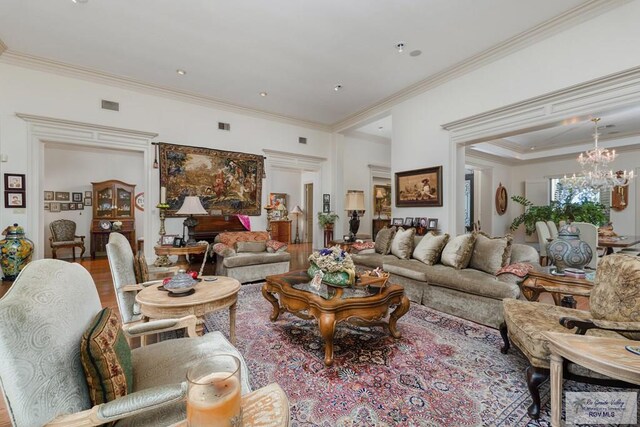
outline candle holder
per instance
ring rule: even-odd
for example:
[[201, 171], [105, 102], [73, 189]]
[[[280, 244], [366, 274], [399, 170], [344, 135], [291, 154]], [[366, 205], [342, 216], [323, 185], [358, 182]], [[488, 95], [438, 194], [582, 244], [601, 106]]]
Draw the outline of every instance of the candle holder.
[[[160, 238], [158, 244], [162, 244], [163, 237], [166, 233], [165, 225], [166, 211], [169, 207], [169, 205], [165, 203], [160, 203], [155, 207], [159, 209], [160, 224], [160, 228], [159, 232]], [[161, 255], [163, 256], [158, 256], [154, 262], [154, 266], [159, 267], [164, 267], [172, 265], [167, 255]]]

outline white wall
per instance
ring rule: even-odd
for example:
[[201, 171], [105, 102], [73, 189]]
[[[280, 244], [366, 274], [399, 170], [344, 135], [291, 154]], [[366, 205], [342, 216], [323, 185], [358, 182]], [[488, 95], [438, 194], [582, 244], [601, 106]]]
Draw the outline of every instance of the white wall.
[[460, 189], [450, 188], [456, 163], [447, 132], [441, 129], [441, 125], [513, 103], [636, 66], [640, 63], [640, 26], [636, 24], [640, 15], [640, 2], [634, 1], [519, 51], [446, 83], [393, 107], [393, 144], [392, 173], [420, 168], [443, 165], [444, 206], [440, 208], [428, 208], [429, 215], [420, 215], [419, 208], [394, 208], [393, 217], [420, 216], [439, 217], [443, 231], [457, 228], [449, 221], [454, 215], [453, 200]]
[[[92, 190], [91, 182], [96, 182], [117, 179], [127, 183], [136, 185], [135, 195], [144, 191], [143, 153], [127, 151], [127, 152], [105, 149], [83, 148], [61, 145], [45, 145], [44, 160], [44, 168], [45, 186], [48, 191], [83, 192]], [[44, 211], [45, 247], [45, 256], [50, 258], [51, 252], [48, 242], [50, 236], [49, 223], [58, 219], [68, 219], [77, 223], [76, 235], [85, 235], [86, 256], [90, 254], [92, 206], [86, 206], [83, 210], [74, 210], [52, 213], [48, 211]], [[143, 226], [143, 216], [141, 211], [135, 208], [135, 218], [136, 238], [141, 237]], [[67, 249], [59, 249], [57, 254], [59, 258], [66, 258], [71, 257], [71, 251]]]

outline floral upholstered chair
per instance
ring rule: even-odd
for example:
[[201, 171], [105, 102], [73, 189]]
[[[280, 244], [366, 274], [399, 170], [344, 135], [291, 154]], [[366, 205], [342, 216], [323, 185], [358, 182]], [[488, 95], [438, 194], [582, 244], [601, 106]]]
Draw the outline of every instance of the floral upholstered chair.
[[75, 235], [76, 229], [76, 224], [74, 221], [63, 219], [53, 221], [49, 225], [51, 235], [49, 239], [52, 252], [52, 258], [57, 259], [57, 249], [62, 248], [72, 248], [73, 261], [75, 261], [75, 247], [81, 248], [80, 257], [81, 261], [85, 250], [84, 242], [85, 236], [79, 236]]
[[[168, 426], [185, 418], [186, 372], [195, 363], [214, 354], [225, 353], [234, 355], [241, 360], [242, 394], [250, 391], [246, 364], [238, 351], [219, 332], [209, 333], [202, 337], [174, 339], [136, 349], [130, 350], [131, 388], [123, 397], [92, 406], [88, 380], [83, 369], [81, 344], [83, 336], [102, 311], [98, 293], [92, 278], [82, 265], [45, 258], [27, 265], [0, 302], [0, 380], [7, 404], [7, 410], [13, 425], [19, 427], [50, 425], [100, 425], [115, 422], [117, 426]], [[195, 316], [186, 316], [181, 323], [165, 330], [187, 327], [190, 337], [195, 335]], [[146, 332], [128, 330], [124, 334], [141, 335]]]
[[[547, 342], [541, 333], [546, 332], [574, 333], [617, 338], [640, 339], [640, 258], [627, 255], [616, 254], [603, 257], [598, 266], [595, 283], [590, 296], [590, 312], [541, 303], [510, 299], [503, 299], [504, 316], [505, 322], [500, 329], [504, 340], [503, 354], [508, 351], [510, 342], [520, 349], [530, 363], [526, 373], [527, 383], [533, 402], [528, 411], [531, 418], [538, 419], [540, 411], [540, 397], [538, 387], [549, 377], [550, 353]], [[577, 365], [569, 363], [566, 378], [584, 382], [604, 384], [623, 387], [638, 387], [604, 377]]]

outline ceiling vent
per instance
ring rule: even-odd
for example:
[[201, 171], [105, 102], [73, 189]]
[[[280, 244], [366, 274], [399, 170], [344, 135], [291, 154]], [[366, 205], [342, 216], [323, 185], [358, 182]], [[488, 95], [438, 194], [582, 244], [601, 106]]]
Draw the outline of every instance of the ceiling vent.
[[307, 138], [305, 137], [299, 137], [298, 142], [301, 144], [307, 144]]
[[219, 130], [230, 131], [230, 123], [218, 122], [218, 128]]
[[115, 111], [119, 111], [119, 103], [117, 102], [105, 100], [101, 100], [101, 108], [107, 110]]

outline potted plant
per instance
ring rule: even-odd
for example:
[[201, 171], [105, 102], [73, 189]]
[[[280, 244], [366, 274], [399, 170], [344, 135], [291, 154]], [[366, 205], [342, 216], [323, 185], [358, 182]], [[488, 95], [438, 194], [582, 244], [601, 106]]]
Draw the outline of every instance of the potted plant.
[[334, 224], [339, 217], [336, 213], [332, 212], [326, 213], [322, 212], [318, 212], [318, 221], [321, 227], [322, 227], [326, 230], [332, 230]]

